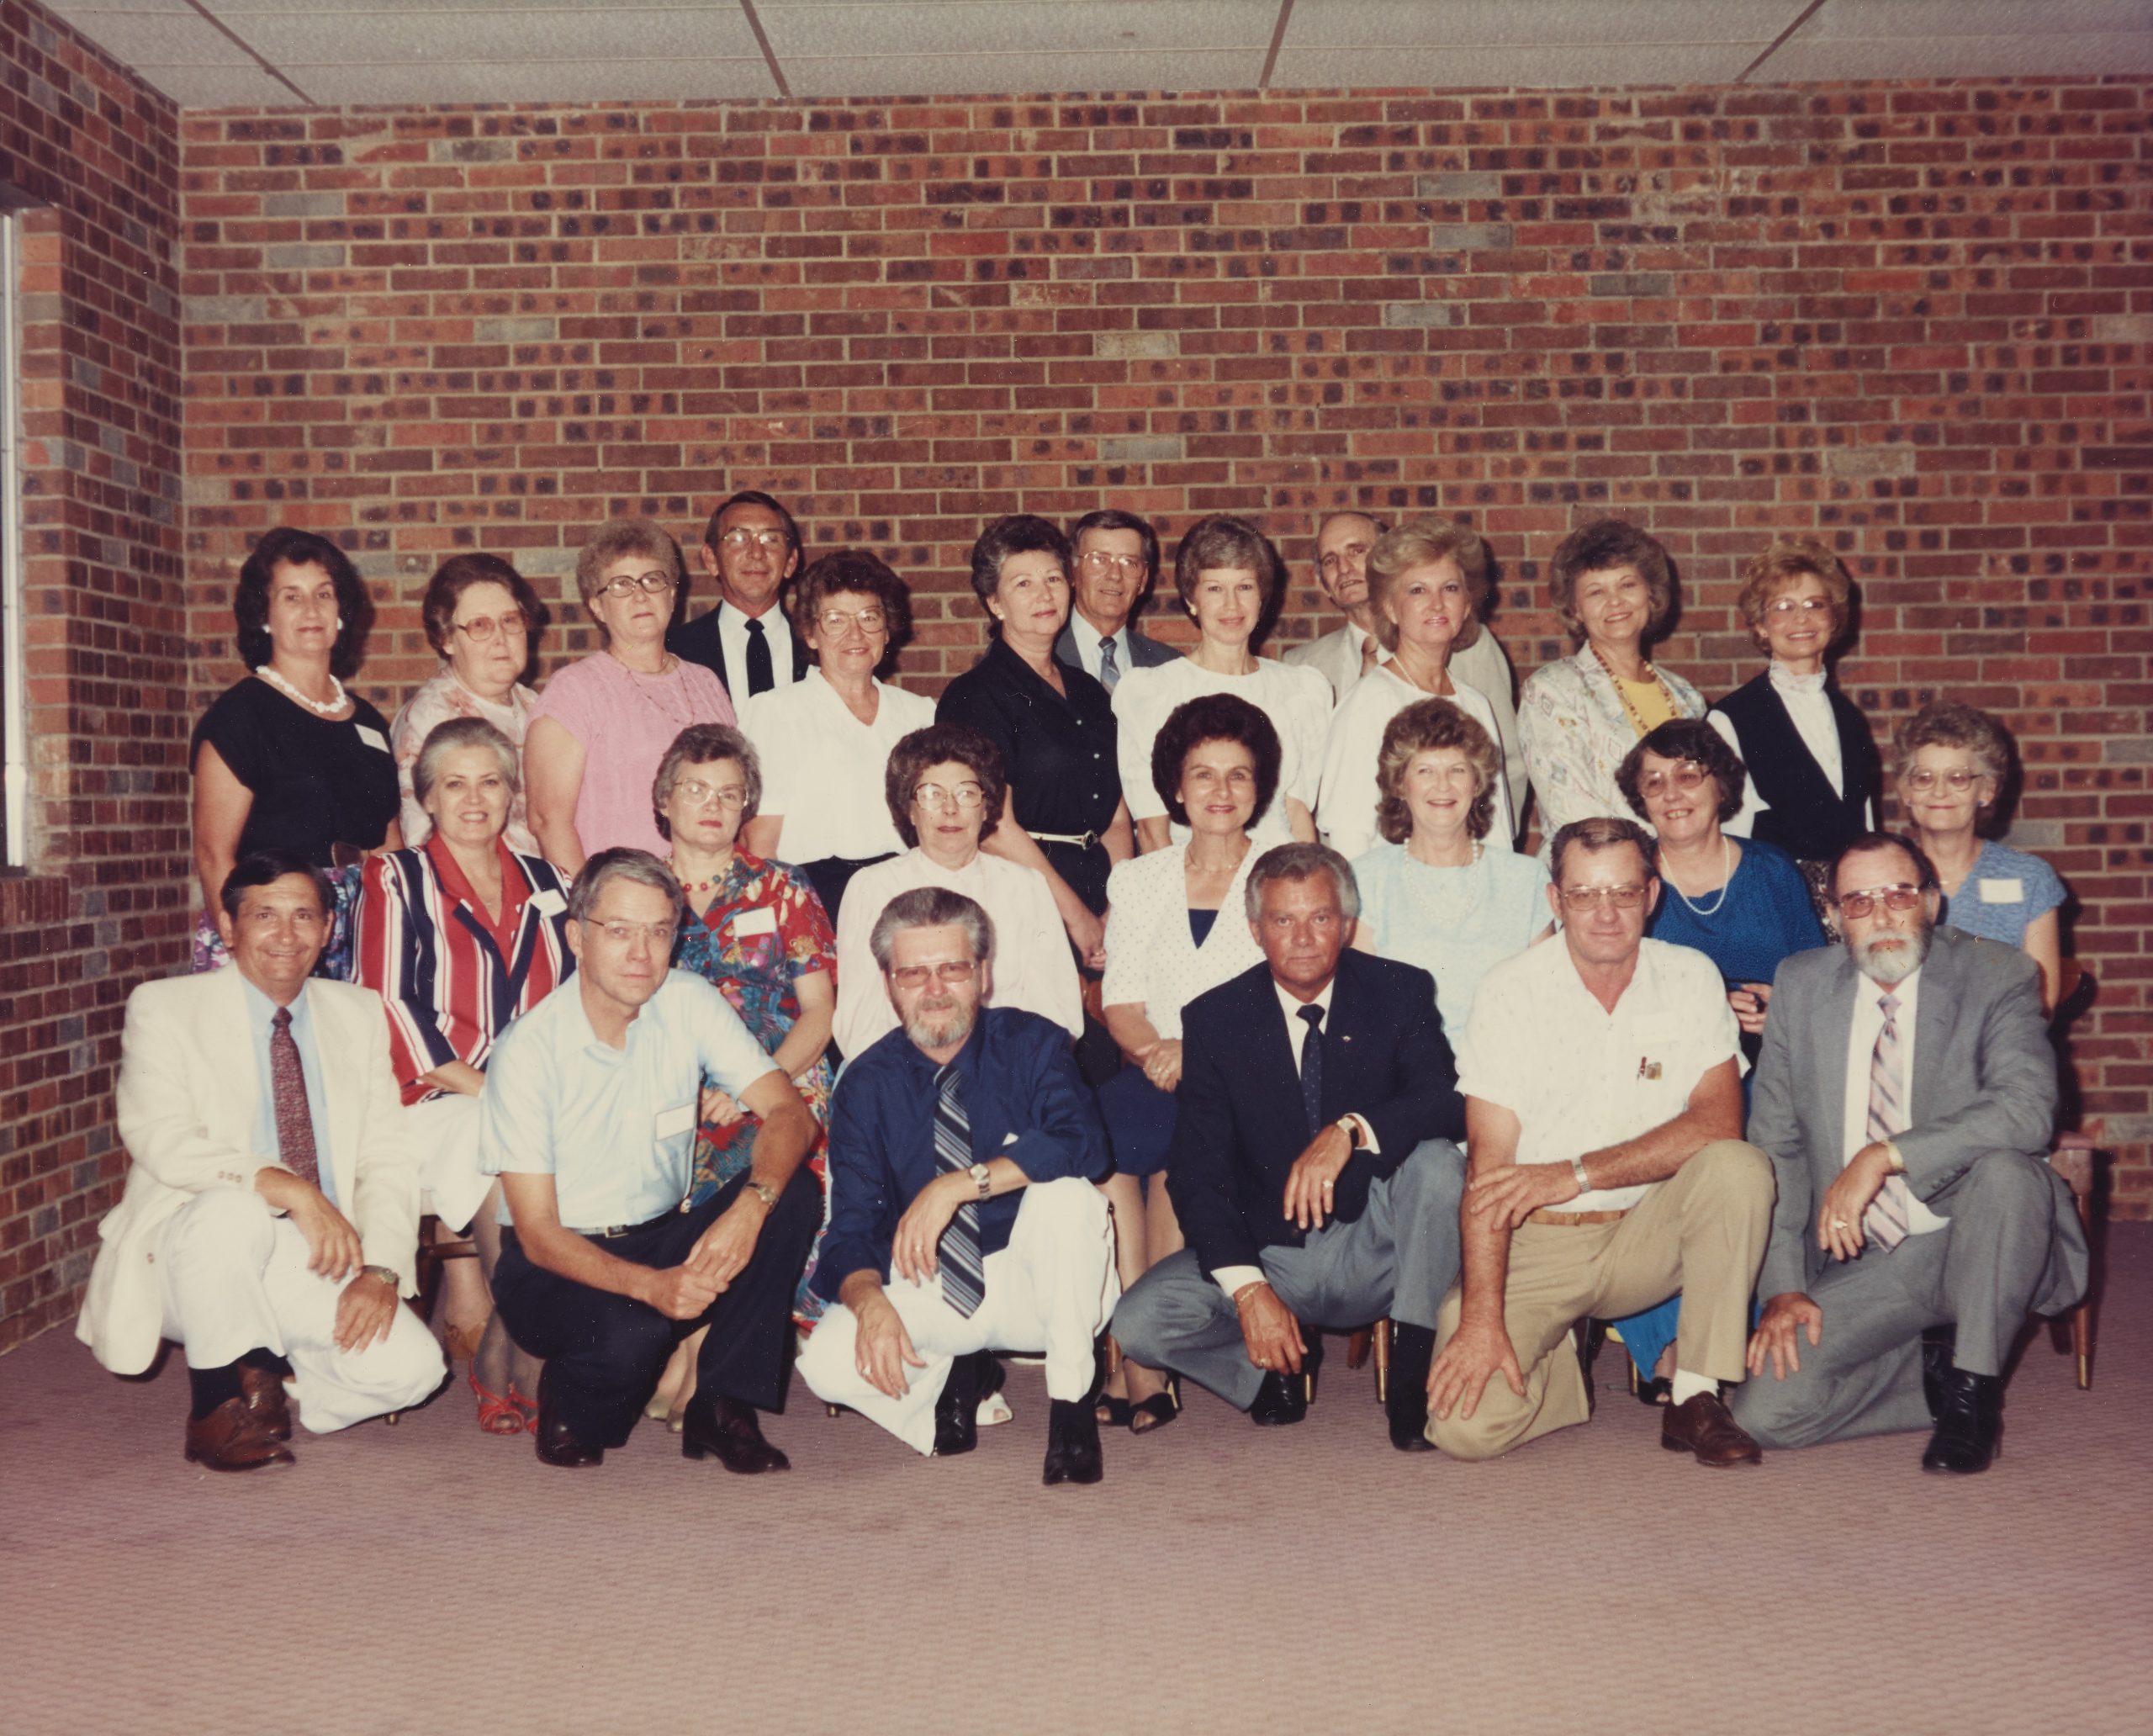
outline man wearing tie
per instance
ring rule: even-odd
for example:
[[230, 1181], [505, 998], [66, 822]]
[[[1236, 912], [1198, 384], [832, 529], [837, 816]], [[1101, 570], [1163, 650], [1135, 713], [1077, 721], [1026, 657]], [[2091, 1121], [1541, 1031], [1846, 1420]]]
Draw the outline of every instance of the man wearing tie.
[[1134, 514], [1110, 509], [1094, 511], [1081, 518], [1069, 532], [1073, 565], [1071, 614], [1053, 647], [1056, 659], [1091, 675], [1110, 692], [1130, 667], [1151, 667], [1174, 661], [1179, 652], [1141, 633], [1135, 625], [1156, 579], [1159, 555], [1158, 538], [1148, 521]]
[[803, 679], [811, 665], [809, 650], [779, 605], [784, 588], [800, 567], [799, 531], [788, 511], [771, 495], [758, 491], [741, 491], [722, 504], [710, 519], [698, 556], [702, 572], [719, 586], [720, 601], [701, 617], [674, 624], [667, 633], [668, 650], [711, 670], [726, 686], [737, 711], [746, 698]]
[[425, 1400], [446, 1377], [440, 1346], [399, 1297], [413, 1291], [420, 1187], [379, 997], [371, 990], [310, 977], [329, 934], [330, 892], [317, 871], [289, 852], [262, 851], [241, 860], [223, 884], [219, 918], [231, 969], [143, 984], [128, 999], [116, 1107], [119, 1130], [132, 1161], [121, 1203], [105, 1220], [77, 1333], [108, 1368], [130, 1376], [146, 1370], [164, 1337], [183, 1346], [193, 1395], [184, 1456], [211, 1470], [237, 1472], [294, 1462], [287, 1385], [309, 1432], [324, 1433]]
[[1463, 1161], [1453, 1141], [1464, 1128], [1451, 1051], [1442, 1033], [1428, 973], [1348, 947], [1359, 904], [1352, 870], [1334, 850], [1299, 842], [1267, 850], [1248, 873], [1245, 912], [1266, 961], [1192, 1001], [1183, 1013], [1183, 1065], [1166, 1178], [1188, 1246], [1151, 1268], [1116, 1311], [1113, 1331], [1128, 1359], [1186, 1373], [1267, 1426], [1299, 1422], [1305, 1413], [1313, 1327], [1350, 1331], [1388, 1316], [1394, 1331], [1387, 1400], [1391, 1442], [1403, 1452], [1426, 1449], [1426, 1385], [1439, 1304], [1457, 1274]]
[[1984, 1470], [1994, 1455], [2000, 1426], [2002, 1367], [2029, 1312], [2060, 1312], [2084, 1294], [2088, 1252], [2065, 1184], [2045, 1164], [2057, 1091], [2035, 966], [2024, 952], [1935, 927], [1940, 894], [1935, 870], [1912, 842], [1873, 833], [1852, 842], [1835, 862], [1831, 885], [1846, 945], [1795, 955], [1780, 967], [1754, 1091], [1749, 1133], [1774, 1160], [1779, 1190], [1759, 1289], [1764, 1304], [1734, 1416], [1761, 1442], [1790, 1447], [1934, 1425], [1923, 1469], [1960, 1474]]
[[832, 1302], [802, 1352], [799, 1372], [819, 1398], [857, 1410], [921, 1453], [944, 1456], [971, 1451], [991, 1347], [1044, 1354], [1050, 1405], [1044, 1483], [1098, 1483], [1103, 1474], [1096, 1414], [1097, 1343], [1119, 1294], [1108, 1210], [1094, 1183], [1108, 1167], [1104, 1130], [1059, 1025], [1020, 1009], [987, 1008], [994, 934], [986, 912], [972, 899], [938, 887], [901, 892], [877, 917], [869, 942], [900, 1024], [848, 1064], [833, 1102], [829, 1135], [830, 1221], [812, 1283]]

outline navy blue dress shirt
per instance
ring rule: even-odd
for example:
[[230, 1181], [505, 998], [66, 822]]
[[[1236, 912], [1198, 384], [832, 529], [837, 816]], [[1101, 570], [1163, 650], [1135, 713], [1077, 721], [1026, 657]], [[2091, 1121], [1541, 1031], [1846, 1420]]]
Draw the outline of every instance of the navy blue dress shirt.
[[[838, 1083], [830, 1113], [828, 1162], [831, 1217], [812, 1283], [817, 1293], [834, 1302], [845, 1278], [869, 1268], [889, 1280], [894, 1229], [913, 1199], [939, 1172], [933, 1146], [938, 1066], [900, 1029], [890, 1032], [849, 1062]], [[1097, 1181], [1108, 1170], [1108, 1146], [1095, 1103], [1076, 1068], [1067, 1030], [1042, 1017], [1015, 1008], [983, 1008], [971, 1036], [955, 1059], [976, 1161], [1008, 1157], [1034, 1184], [1070, 1177]], [[981, 1257], [1006, 1248], [1024, 1194], [1020, 1188], [988, 1200], [980, 1207]]]

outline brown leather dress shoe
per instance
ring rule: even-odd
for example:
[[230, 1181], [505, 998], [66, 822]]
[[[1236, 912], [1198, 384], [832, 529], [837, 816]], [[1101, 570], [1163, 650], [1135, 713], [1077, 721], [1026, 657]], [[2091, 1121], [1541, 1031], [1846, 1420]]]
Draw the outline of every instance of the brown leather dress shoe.
[[278, 1464], [290, 1465], [296, 1462], [291, 1451], [267, 1432], [263, 1423], [250, 1412], [245, 1397], [225, 1400], [205, 1418], [188, 1420], [185, 1432], [185, 1459], [220, 1472], [239, 1472]]
[[1668, 1450], [1691, 1452], [1700, 1463], [1714, 1468], [1760, 1464], [1763, 1454], [1757, 1443], [1735, 1424], [1722, 1397], [1715, 1392], [1699, 1393], [1679, 1406], [1669, 1405], [1663, 1414], [1662, 1446]]
[[248, 1414], [270, 1438], [279, 1442], [289, 1442], [292, 1432], [292, 1423], [283, 1379], [274, 1371], [241, 1363], [238, 1373], [243, 1402]]

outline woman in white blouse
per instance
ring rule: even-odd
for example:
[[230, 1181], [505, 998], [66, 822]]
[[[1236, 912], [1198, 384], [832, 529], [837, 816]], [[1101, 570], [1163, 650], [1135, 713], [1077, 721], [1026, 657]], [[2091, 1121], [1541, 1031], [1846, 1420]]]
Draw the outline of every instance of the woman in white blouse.
[[1156, 667], [1128, 670], [1114, 691], [1122, 787], [1137, 830], [1138, 848], [1149, 851], [1188, 837], [1188, 828], [1172, 823], [1151, 777], [1152, 744], [1171, 712], [1188, 701], [1207, 694], [1231, 693], [1261, 710], [1273, 724], [1281, 744], [1280, 797], [1256, 823], [1258, 844], [1315, 839], [1312, 815], [1331, 707], [1330, 685], [1318, 670], [1256, 657], [1250, 648], [1252, 638], [1272, 611], [1283, 586], [1283, 563], [1267, 539], [1245, 520], [1222, 515], [1201, 519], [1183, 537], [1176, 556], [1175, 581], [1184, 606], [1199, 628], [1200, 640], [1184, 657]]
[[[1438, 518], [1424, 518], [1386, 532], [1369, 553], [1367, 569], [1376, 637], [1386, 656], [1349, 691], [1331, 721], [1317, 807], [1326, 842], [1351, 861], [1379, 841], [1378, 765], [1386, 727], [1401, 710], [1426, 697], [1447, 699], [1480, 724], [1492, 740], [1500, 738], [1494, 710], [1486, 696], [1449, 675], [1452, 654], [1473, 644], [1484, 631], [1479, 619], [1490, 589], [1490, 562], [1484, 542], [1469, 527]], [[1494, 788], [1491, 834], [1507, 844], [1517, 831], [1506, 782]]]
[[[1115, 1174], [1102, 1185], [1114, 1209], [1119, 1271], [1124, 1292], [1153, 1265], [1183, 1246], [1163, 1174], [1182, 1066], [1182, 1011], [1191, 1000], [1262, 962], [1263, 955], [1242, 912], [1246, 874], [1260, 850], [1250, 834], [1277, 793], [1282, 752], [1277, 731], [1264, 713], [1235, 695], [1205, 695], [1177, 707], [1152, 743], [1151, 784], [1186, 841], [1117, 865], [1110, 878], [1103, 1019], [1128, 1064], [1098, 1091], [1115, 1158]], [[1101, 1420], [1143, 1433], [1172, 1420], [1178, 1400], [1160, 1373], [1124, 1361], [1110, 1377], [1101, 1400]]]
[[934, 702], [876, 679], [910, 634], [908, 590], [881, 560], [868, 552], [845, 550], [823, 556], [801, 574], [790, 601], [793, 620], [819, 663], [803, 680], [752, 696], [743, 707], [739, 726], [756, 750], [763, 774], [762, 811], [743, 828], [741, 843], [751, 855], [796, 865], [808, 877], [833, 924], [839, 919], [849, 882], [861, 866], [891, 857], [904, 846], [884, 802], [884, 780], [891, 753], [901, 738], [934, 722]]
[[890, 901], [903, 892], [932, 885], [964, 894], [984, 907], [994, 926], [987, 1005], [1029, 1010], [1065, 1027], [1073, 1040], [1083, 1032], [1080, 981], [1061, 919], [1045, 877], [1036, 869], [981, 851], [980, 838], [999, 823], [1007, 785], [998, 753], [987, 736], [966, 725], [934, 724], [905, 736], [889, 755], [883, 794], [894, 828], [911, 847], [902, 855], [862, 869], [853, 876], [837, 926], [838, 997], [833, 1036], [845, 1055], [856, 1056], [897, 1025], [897, 1016], [869, 943], [873, 925]]

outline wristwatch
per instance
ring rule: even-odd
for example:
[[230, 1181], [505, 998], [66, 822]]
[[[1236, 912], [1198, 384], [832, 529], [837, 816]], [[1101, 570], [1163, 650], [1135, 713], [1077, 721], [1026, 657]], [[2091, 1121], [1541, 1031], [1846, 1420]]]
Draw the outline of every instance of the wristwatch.
[[401, 1294], [402, 1278], [394, 1269], [382, 1265], [367, 1265], [361, 1268], [362, 1275], [372, 1276], [387, 1283], [394, 1293]]
[[774, 1211], [779, 1198], [778, 1191], [768, 1183], [749, 1179], [746, 1184], [746, 1190], [753, 1193], [760, 1199], [767, 1212]]
[[1580, 1196], [1592, 1191], [1592, 1186], [1588, 1175], [1582, 1155], [1573, 1156], [1569, 1162]]
[[1886, 1158], [1889, 1173], [1903, 1176], [1906, 1172], [1906, 1166], [1902, 1153], [1893, 1141], [1888, 1139], [1881, 1142]]
[[982, 1162], [976, 1162], [969, 1167], [966, 1172], [976, 1185], [979, 1200], [983, 1202], [989, 1199], [991, 1193], [991, 1177], [988, 1166]]

